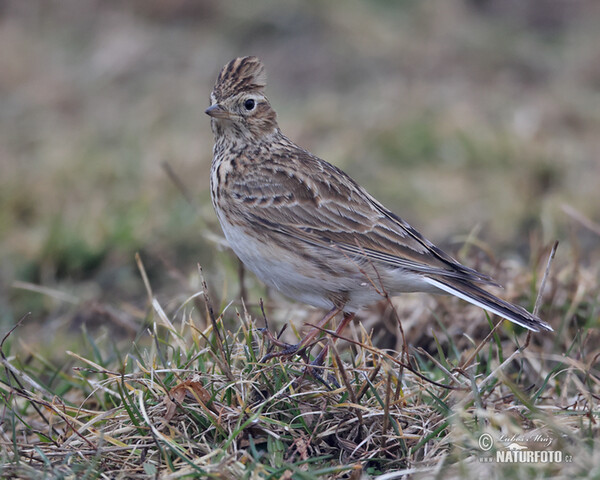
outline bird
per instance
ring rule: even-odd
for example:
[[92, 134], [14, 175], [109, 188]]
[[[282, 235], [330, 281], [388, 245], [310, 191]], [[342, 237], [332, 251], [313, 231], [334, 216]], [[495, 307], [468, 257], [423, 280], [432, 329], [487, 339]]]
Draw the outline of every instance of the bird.
[[210, 178], [212, 203], [228, 244], [246, 267], [268, 286], [297, 301], [326, 310], [326, 314], [297, 345], [281, 344], [282, 351], [274, 355], [290, 355], [307, 350], [319, 334], [336, 315], [343, 314], [337, 330], [338, 335], [353, 318], [357, 311], [386, 297], [408, 292], [418, 292], [450, 294], [534, 332], [554, 330], [550, 325], [521, 307], [497, 297], [483, 287], [496, 284], [490, 277], [460, 263], [435, 245], [404, 220], [385, 207], [345, 172], [296, 144], [281, 132], [276, 113], [265, 94], [266, 77], [264, 64], [256, 56], [234, 58], [221, 69], [210, 96], [210, 105], [204, 112], [210, 116], [214, 142]]

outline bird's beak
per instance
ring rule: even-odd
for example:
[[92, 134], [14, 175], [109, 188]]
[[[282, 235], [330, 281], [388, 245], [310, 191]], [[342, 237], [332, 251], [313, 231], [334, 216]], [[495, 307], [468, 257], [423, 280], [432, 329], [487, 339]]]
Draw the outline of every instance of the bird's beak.
[[225, 109], [218, 103], [215, 103], [205, 110], [205, 113], [210, 116], [214, 118], [219, 118], [223, 119], [230, 118], [230, 113]]

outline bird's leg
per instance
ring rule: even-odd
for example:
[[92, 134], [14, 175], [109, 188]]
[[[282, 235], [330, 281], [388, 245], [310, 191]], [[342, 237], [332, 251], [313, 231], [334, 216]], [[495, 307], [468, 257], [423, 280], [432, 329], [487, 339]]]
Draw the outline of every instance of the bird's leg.
[[330, 347], [339, 337], [347, 326], [355, 316], [355, 314], [344, 312], [342, 321], [335, 330], [335, 334], [327, 343], [312, 362], [305, 367], [302, 377], [296, 381], [294, 387], [298, 388], [303, 377], [308, 374], [324, 385], [330, 390], [340, 387], [334, 376], [330, 376], [327, 381], [324, 380], [321, 373], [323, 363]]
[[[279, 352], [268, 353], [261, 359], [261, 363], [275, 357], [286, 356], [291, 356], [308, 347], [331, 320], [337, 314], [343, 310], [339, 307], [334, 307], [320, 320], [318, 324], [311, 329], [300, 342], [294, 345], [289, 345]], [[279, 341], [275, 344], [283, 343]]]
[[336, 329], [334, 337], [330, 339], [317, 356], [311, 363], [309, 368], [322, 366], [324, 359], [328, 352], [330, 345], [336, 341], [347, 326], [351, 322], [355, 316], [355, 313], [350, 313], [344, 312], [342, 321]]

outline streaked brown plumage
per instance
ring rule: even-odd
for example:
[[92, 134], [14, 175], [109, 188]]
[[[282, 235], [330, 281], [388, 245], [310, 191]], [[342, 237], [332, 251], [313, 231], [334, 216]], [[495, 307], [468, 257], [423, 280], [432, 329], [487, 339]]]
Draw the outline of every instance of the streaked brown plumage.
[[[263, 92], [266, 83], [263, 64], [255, 57], [236, 58], [221, 70], [211, 96], [211, 105], [205, 112], [212, 117], [211, 124], [215, 139], [211, 172], [211, 190], [214, 207], [228, 242], [240, 259], [265, 283], [302, 302], [330, 310], [325, 322], [338, 312], [344, 312], [346, 324], [355, 311], [382, 298], [382, 294], [395, 294], [414, 291], [452, 294], [533, 331], [552, 330], [550, 326], [524, 309], [496, 297], [479, 286], [494, 283], [489, 277], [460, 264], [429, 241], [403, 220], [388, 210], [345, 173], [295, 144], [280, 132], [275, 113]], [[312, 338], [299, 344], [306, 347]]]

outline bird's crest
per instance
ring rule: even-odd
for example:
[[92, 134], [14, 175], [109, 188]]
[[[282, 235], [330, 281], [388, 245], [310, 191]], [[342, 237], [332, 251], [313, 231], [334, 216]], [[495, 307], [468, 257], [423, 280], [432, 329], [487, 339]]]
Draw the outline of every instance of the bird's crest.
[[254, 56], [238, 57], [223, 67], [218, 77], [213, 90], [214, 95], [218, 101], [243, 92], [249, 92], [261, 90], [266, 86], [266, 75], [264, 66], [258, 58]]

